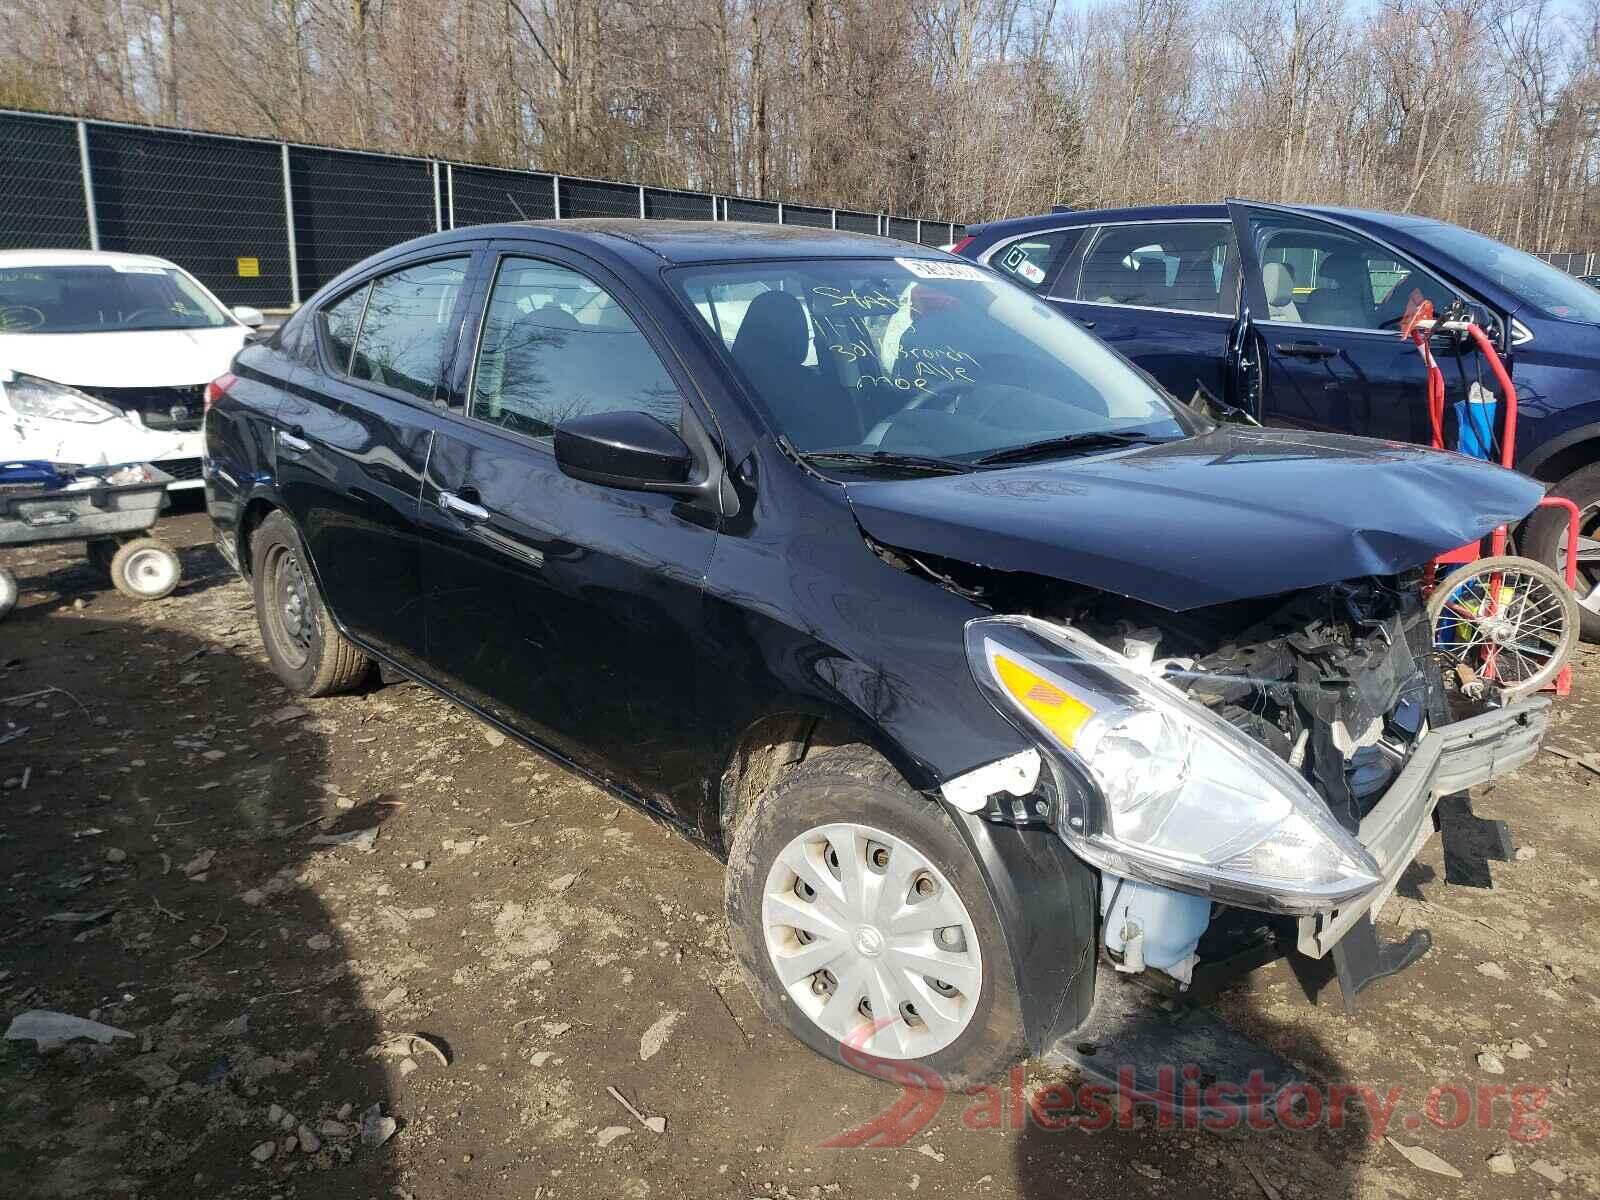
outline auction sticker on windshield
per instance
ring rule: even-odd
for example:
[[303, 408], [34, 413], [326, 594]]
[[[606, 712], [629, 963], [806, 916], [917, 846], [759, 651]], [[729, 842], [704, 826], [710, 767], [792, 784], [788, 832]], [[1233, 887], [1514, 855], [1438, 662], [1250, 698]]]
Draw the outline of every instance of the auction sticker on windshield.
[[986, 277], [980, 268], [969, 264], [952, 262], [896, 257], [894, 261], [917, 278], [927, 280], [959, 280], [984, 282]]

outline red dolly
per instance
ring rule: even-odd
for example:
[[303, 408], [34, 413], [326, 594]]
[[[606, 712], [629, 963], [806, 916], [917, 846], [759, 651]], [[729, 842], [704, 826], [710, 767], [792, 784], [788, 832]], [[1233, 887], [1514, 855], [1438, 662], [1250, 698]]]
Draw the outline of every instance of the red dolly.
[[[1489, 535], [1489, 554], [1484, 557], [1482, 542], [1474, 542], [1437, 556], [1425, 579], [1435, 650], [1456, 662], [1456, 677], [1465, 692], [1481, 694], [1486, 683], [1496, 686], [1508, 698], [1550, 687], [1563, 696], [1570, 690], [1570, 657], [1577, 643], [1579, 614], [1575, 595], [1579, 512], [1572, 500], [1547, 495], [1539, 504], [1566, 509], [1569, 525], [1564, 581], [1551, 567], [1532, 559], [1507, 554], [1508, 528], [1503, 524]], [[1429, 344], [1433, 336], [1446, 332], [1472, 341], [1488, 364], [1501, 392], [1504, 415], [1499, 443], [1499, 465], [1512, 469], [1515, 453], [1518, 394], [1488, 334], [1463, 314], [1451, 311], [1436, 319], [1430, 302], [1415, 295], [1401, 324], [1401, 336], [1415, 342], [1426, 364], [1433, 448], [1444, 449], [1445, 384]], [[1439, 568], [1456, 567], [1439, 580]]]

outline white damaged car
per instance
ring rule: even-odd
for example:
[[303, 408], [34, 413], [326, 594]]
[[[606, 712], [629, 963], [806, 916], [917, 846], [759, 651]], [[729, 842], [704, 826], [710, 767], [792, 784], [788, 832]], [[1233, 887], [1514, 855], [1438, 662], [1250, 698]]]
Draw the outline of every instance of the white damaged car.
[[0, 250], [0, 459], [30, 459], [89, 466], [149, 461], [174, 478], [174, 488], [200, 487], [204, 386], [224, 373], [254, 327], [262, 325], [262, 313], [250, 307], [227, 308], [189, 273], [161, 258], [112, 252]]

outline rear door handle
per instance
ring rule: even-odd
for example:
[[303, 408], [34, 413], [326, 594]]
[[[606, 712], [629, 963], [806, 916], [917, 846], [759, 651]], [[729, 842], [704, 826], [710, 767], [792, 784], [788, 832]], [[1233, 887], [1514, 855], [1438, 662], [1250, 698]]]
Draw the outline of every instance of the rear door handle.
[[484, 522], [489, 520], [491, 514], [488, 509], [481, 505], [448, 491], [440, 491], [437, 501], [440, 508], [473, 522]]
[[1340, 353], [1336, 347], [1312, 342], [1290, 342], [1277, 344], [1275, 348], [1278, 353], [1288, 356], [1315, 359], [1332, 357]]
[[1074, 318], [1081, 327], [1087, 329], [1091, 329], [1095, 327], [1096, 322], [1093, 320], [1082, 318]]
[[277, 435], [278, 443], [284, 448], [298, 452], [306, 452], [311, 450], [311, 443], [300, 435], [303, 431], [298, 426], [292, 431], [280, 430]]

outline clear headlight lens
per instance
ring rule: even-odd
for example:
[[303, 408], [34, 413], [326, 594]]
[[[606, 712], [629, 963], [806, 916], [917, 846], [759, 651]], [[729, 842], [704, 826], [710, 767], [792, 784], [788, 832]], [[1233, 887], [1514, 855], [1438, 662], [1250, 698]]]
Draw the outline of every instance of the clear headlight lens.
[[72, 387], [29, 375], [19, 373], [1, 386], [11, 407], [19, 416], [94, 424], [124, 416], [121, 411]]
[[1310, 784], [1272, 753], [1165, 682], [1136, 673], [1117, 655], [1076, 630], [1021, 616], [975, 619], [966, 628], [967, 653], [977, 681], [1000, 711], [1038, 744], [1055, 777], [1058, 833], [1085, 859], [1113, 873], [1196, 893], [1227, 903], [1269, 911], [1304, 913], [1336, 908], [1380, 883], [1378, 864], [1351, 834], [1337, 823]]

